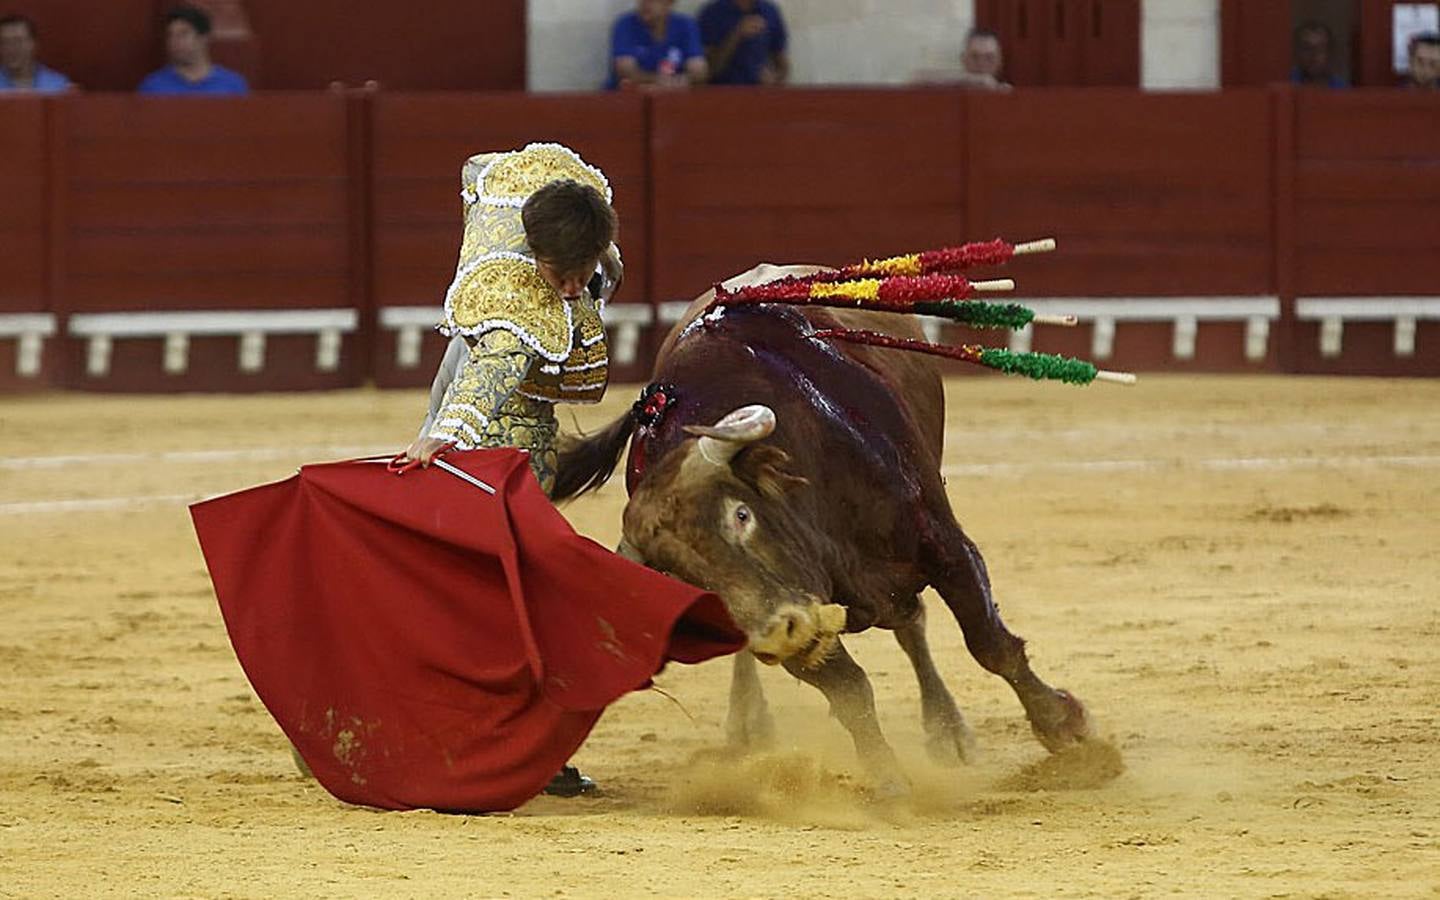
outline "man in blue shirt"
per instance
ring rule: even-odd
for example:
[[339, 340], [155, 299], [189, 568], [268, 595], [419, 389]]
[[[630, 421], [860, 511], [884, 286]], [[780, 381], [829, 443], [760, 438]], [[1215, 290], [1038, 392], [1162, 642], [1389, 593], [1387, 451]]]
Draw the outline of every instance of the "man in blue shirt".
[[779, 8], [770, 0], [711, 0], [699, 12], [700, 33], [712, 75], [710, 81], [715, 84], [768, 85], [785, 83], [789, 76], [789, 62], [786, 52], [788, 36]]
[[0, 91], [17, 90], [40, 92], [62, 92], [72, 87], [71, 82], [63, 75], [38, 63], [35, 57], [36, 31], [33, 23], [21, 15], [8, 15], [0, 19]]
[[189, 6], [178, 6], [167, 13], [164, 20], [167, 56], [170, 64], [150, 75], [138, 87], [139, 92], [145, 94], [169, 94], [242, 95], [248, 93], [248, 85], [242, 75], [211, 62], [209, 51], [210, 18], [204, 11]]
[[1334, 37], [1330, 28], [1323, 23], [1311, 21], [1301, 25], [1294, 31], [1294, 54], [1295, 64], [1291, 74], [1291, 81], [1297, 85], [1335, 89], [1347, 87], [1344, 81], [1334, 73], [1332, 67], [1332, 51], [1334, 44]]
[[672, 11], [673, 0], [638, 0], [636, 11], [621, 15], [612, 29], [611, 66], [607, 87], [670, 88], [683, 88], [705, 82], [707, 75], [707, 68], [698, 28], [693, 18]]

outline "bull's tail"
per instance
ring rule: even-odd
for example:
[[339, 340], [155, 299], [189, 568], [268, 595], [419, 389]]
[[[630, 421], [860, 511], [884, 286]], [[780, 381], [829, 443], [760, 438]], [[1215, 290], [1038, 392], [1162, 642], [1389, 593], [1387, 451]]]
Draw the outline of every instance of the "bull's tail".
[[551, 495], [554, 502], [569, 499], [599, 488], [609, 480], [636, 425], [636, 415], [632, 410], [598, 432], [583, 437], [563, 439], [558, 452], [557, 476]]

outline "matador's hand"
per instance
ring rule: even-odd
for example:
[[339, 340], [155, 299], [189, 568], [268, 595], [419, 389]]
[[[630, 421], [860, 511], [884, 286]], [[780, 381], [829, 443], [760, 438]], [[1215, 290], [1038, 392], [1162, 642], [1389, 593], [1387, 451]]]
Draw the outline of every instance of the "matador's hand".
[[406, 449], [405, 454], [407, 459], [419, 461], [422, 466], [428, 466], [436, 456], [453, 445], [451, 441], [439, 438], [426, 437], [417, 439]]

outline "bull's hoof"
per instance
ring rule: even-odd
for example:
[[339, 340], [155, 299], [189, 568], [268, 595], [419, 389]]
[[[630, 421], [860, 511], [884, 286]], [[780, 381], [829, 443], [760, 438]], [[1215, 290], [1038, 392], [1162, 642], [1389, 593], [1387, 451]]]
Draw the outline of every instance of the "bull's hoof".
[[1062, 713], [1054, 724], [1044, 725], [1032, 721], [1032, 729], [1037, 738], [1050, 752], [1055, 753], [1088, 740], [1093, 736], [1093, 730], [1089, 715], [1083, 703], [1067, 691], [1057, 690], [1055, 694], [1061, 705]]
[[933, 763], [946, 767], [957, 767], [968, 763], [975, 759], [977, 742], [974, 733], [965, 721], [957, 714], [955, 718], [940, 722], [927, 723], [926, 751]]

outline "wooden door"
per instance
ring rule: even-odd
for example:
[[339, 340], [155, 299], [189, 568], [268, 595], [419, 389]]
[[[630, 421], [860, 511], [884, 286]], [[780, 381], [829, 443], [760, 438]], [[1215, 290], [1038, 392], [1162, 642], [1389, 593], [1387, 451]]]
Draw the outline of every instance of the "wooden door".
[[1005, 78], [1017, 86], [1139, 86], [1140, 74], [1140, 0], [976, 0], [976, 26], [994, 30], [999, 35], [1005, 57]]

